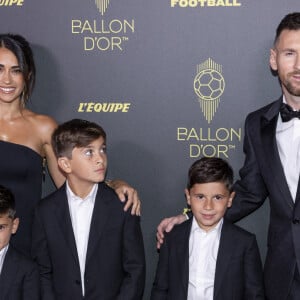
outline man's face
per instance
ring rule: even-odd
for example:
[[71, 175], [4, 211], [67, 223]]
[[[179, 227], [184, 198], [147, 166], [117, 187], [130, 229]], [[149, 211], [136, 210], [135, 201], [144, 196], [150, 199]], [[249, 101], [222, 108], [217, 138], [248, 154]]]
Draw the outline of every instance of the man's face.
[[[300, 97], [300, 30], [283, 30], [280, 35], [273, 49], [271, 49], [270, 58], [270, 65], [273, 70], [278, 72], [278, 74], [281, 84], [283, 92], [289, 104], [290, 101], [294, 102], [296, 97]], [[300, 105], [300, 99], [296, 103]], [[299, 109], [299, 108], [292, 105], [295, 108]]]

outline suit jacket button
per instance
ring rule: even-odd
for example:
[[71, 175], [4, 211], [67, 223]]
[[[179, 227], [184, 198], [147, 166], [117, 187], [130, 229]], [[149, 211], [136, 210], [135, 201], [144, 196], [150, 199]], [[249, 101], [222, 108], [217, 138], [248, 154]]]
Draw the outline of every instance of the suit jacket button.
[[300, 222], [300, 220], [299, 219], [295, 219], [291, 222], [293, 222], [293, 224], [299, 224]]

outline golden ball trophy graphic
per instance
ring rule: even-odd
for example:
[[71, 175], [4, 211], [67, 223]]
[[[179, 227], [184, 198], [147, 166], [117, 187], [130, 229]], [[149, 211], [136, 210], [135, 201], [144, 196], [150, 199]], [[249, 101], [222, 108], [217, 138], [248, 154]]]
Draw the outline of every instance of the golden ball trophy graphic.
[[194, 79], [194, 90], [198, 98], [200, 105], [202, 111], [208, 123], [210, 123], [218, 107], [220, 102], [220, 98], [224, 91], [225, 87], [225, 81], [222, 75], [222, 66], [216, 63], [209, 57], [204, 63], [197, 65], [197, 73]]
[[110, 0], [95, 0], [95, 2], [99, 11], [101, 14], [103, 16], [109, 4]]

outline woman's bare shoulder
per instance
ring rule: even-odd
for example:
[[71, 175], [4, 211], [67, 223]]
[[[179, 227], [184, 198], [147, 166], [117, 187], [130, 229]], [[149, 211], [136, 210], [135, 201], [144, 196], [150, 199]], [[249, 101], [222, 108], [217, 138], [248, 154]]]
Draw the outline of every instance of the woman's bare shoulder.
[[57, 122], [50, 116], [42, 114], [38, 114], [34, 112], [27, 110], [26, 113], [26, 118], [28, 118], [32, 124], [42, 131], [51, 129], [49, 130], [53, 131], [57, 126]]
[[56, 127], [57, 127], [57, 122], [50, 116], [42, 114], [38, 114], [29, 110], [25, 110], [24, 112], [24, 116], [31, 125], [33, 131], [45, 141], [48, 141]]

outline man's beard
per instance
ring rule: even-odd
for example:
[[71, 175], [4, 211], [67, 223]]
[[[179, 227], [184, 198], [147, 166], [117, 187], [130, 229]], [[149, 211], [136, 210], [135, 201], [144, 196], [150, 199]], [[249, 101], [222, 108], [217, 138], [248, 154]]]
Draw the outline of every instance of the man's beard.
[[300, 72], [293, 72], [295, 73], [290, 73], [287, 75], [287, 79], [281, 81], [283, 85], [290, 94], [297, 97], [300, 97], [300, 82], [299, 85], [293, 85], [291, 81], [288, 79], [294, 75], [296, 75], [300, 76]]

